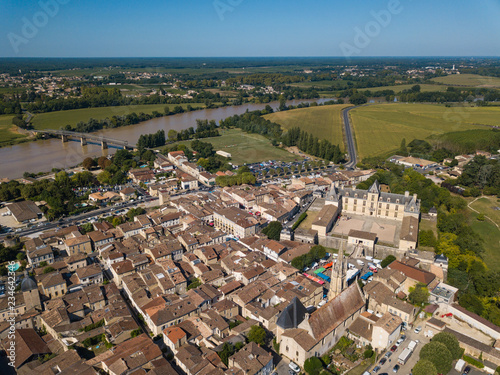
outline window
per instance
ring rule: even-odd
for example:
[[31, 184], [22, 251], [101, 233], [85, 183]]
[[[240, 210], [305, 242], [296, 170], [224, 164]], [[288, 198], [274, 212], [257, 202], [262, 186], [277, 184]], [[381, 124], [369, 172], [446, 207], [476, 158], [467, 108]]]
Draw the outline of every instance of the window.
[[390, 198], [387, 198], [387, 202], [390, 202], [391, 201]]
[[395, 208], [396, 211], [398, 211], [399, 206], [396, 205]]
[[357, 199], [354, 199], [354, 205], [358, 204], [357, 203]]
[[385, 216], [389, 216], [389, 211], [386, 211]]
[[398, 213], [396, 211], [394, 214], [395, 219], [396, 218], [398, 217]]
[[363, 201], [363, 206], [366, 206], [366, 201]]
[[383, 208], [382, 207], [382, 204], [380, 202], [379, 204], [379, 209]]
[[389, 209], [389, 206], [391, 205], [387, 204], [386, 207], [386, 209]]

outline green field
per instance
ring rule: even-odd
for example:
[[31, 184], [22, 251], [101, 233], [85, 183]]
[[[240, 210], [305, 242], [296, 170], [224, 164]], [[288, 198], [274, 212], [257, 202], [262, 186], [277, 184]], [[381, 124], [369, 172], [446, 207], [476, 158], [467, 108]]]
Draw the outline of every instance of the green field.
[[289, 129], [293, 127], [299, 127], [303, 130], [321, 139], [326, 139], [335, 144], [339, 144], [343, 149], [343, 125], [341, 115], [342, 109], [351, 106], [350, 104], [341, 104], [339, 105], [333, 105], [312, 107], [297, 109], [274, 113], [264, 116], [268, 120], [278, 123], [285, 129]]
[[139, 105], [108, 107], [89, 108], [63, 111], [51, 112], [36, 114], [33, 119], [32, 123], [35, 129], [58, 129], [68, 124], [74, 126], [80, 121], [87, 122], [90, 118], [99, 119], [111, 118], [113, 116], [124, 116], [134, 112], [139, 113], [141, 112], [151, 114], [154, 110], [163, 114], [165, 106], [168, 106], [171, 112], [176, 105], [181, 105], [185, 110], [188, 104], [194, 107], [205, 107], [205, 104], [201, 103], [188, 103], [186, 104], [161, 104]]
[[433, 78], [432, 81], [448, 85], [464, 86], [475, 87], [496, 88], [500, 88], [500, 78], [496, 77], [481, 76], [474, 74], [461, 74], [457, 75], [455, 74], [442, 77]]
[[13, 128], [12, 119], [15, 116], [9, 115], [0, 115], [0, 147], [14, 144], [19, 142], [19, 140], [26, 138], [26, 136], [12, 132], [10, 129]]
[[[416, 84], [404, 84], [402, 85], [387, 86], [377, 87], [363, 88], [359, 88], [358, 91], [365, 91], [367, 90], [373, 92], [387, 90], [392, 90], [396, 93], [400, 92], [404, 90], [408, 90], [412, 88]], [[438, 91], [443, 92], [447, 90], [447, 86], [443, 85], [425, 84], [420, 84], [421, 92], [425, 92]]]
[[[231, 129], [229, 130], [224, 130], [221, 136], [201, 139], [204, 142], [209, 142], [213, 144], [215, 151], [220, 150], [225, 151], [231, 154], [231, 163], [240, 165], [246, 163], [252, 163], [270, 160], [292, 161], [301, 159], [299, 156], [292, 154], [285, 150], [272, 146], [269, 140], [262, 135], [245, 133], [238, 129]], [[191, 141], [178, 142], [190, 147]]]
[[315, 87], [320, 89], [322, 88], [326, 88], [330, 87], [334, 85], [337, 86], [340, 84], [344, 86], [344, 88], [348, 88], [348, 86], [347, 81], [321, 80], [323, 81], [311, 81], [299, 82], [291, 84], [291, 86], [293, 86], [305, 88]]
[[400, 146], [402, 139], [406, 139], [407, 144], [414, 139], [424, 139], [432, 135], [455, 131], [474, 129], [485, 129], [485, 127], [478, 124], [489, 125], [498, 124], [499, 109], [495, 108], [475, 107], [446, 107], [442, 105], [420, 104], [380, 104], [361, 107], [354, 109], [350, 113], [360, 161], [366, 156], [384, 156], [397, 150]]

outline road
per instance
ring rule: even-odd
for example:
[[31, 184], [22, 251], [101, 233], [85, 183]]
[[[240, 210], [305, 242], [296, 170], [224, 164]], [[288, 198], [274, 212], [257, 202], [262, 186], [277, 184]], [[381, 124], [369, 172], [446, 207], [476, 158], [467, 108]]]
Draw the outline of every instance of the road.
[[9, 234], [15, 234], [21, 237], [48, 230], [62, 227], [64, 225], [72, 225], [76, 222], [79, 221], [103, 214], [108, 213], [127, 208], [140, 205], [142, 203], [153, 201], [159, 199], [156, 197], [148, 197], [148, 198], [141, 200], [127, 202], [122, 205], [118, 206], [112, 206], [103, 208], [78, 215], [76, 215], [56, 221], [48, 223], [42, 226], [28, 228], [18, 232], [13, 232], [0, 234], [0, 238], [5, 236]]
[[342, 115], [345, 133], [346, 138], [347, 152], [349, 156], [349, 161], [344, 165], [348, 169], [352, 169], [356, 167], [357, 162], [357, 158], [356, 149], [350, 122], [349, 112], [359, 106], [354, 107], [348, 107], [342, 111]]

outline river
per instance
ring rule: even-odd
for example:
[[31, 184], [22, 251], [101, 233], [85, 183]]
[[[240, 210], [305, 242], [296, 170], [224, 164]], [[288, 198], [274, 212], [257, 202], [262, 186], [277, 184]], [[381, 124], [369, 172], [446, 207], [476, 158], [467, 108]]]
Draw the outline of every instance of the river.
[[[55, 168], [62, 169], [77, 165], [89, 156], [94, 157], [114, 153], [118, 149], [110, 147], [106, 150], [102, 150], [100, 145], [90, 143], [83, 147], [78, 140], [63, 143], [60, 139], [54, 138], [35, 142], [29, 142], [7, 147], [0, 148], [0, 178], [20, 178], [26, 171], [34, 173], [42, 171], [49, 171]], [[196, 119], [205, 119], [218, 121], [237, 114], [241, 114], [247, 111], [262, 110], [269, 104], [273, 109], [277, 109], [279, 102], [262, 104], [245, 104], [238, 106], [232, 106], [213, 109], [207, 109], [184, 113], [152, 119], [138, 124], [111, 129], [101, 130], [95, 133], [101, 135], [135, 144], [141, 134], [154, 133], [163, 128], [166, 134], [171, 128], [178, 131], [192, 127], [196, 127]], [[317, 99], [315, 100], [296, 100], [288, 101], [286, 105], [295, 105], [305, 102], [315, 102], [322, 103], [332, 99]]]

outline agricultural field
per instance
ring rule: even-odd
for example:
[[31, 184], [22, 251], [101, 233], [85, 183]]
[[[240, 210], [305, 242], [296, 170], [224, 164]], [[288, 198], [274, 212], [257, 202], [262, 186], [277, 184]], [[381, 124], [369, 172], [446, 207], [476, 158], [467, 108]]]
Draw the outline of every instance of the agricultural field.
[[[476, 200], [472, 198], [468, 198], [466, 199], [469, 203], [468, 209], [470, 214], [469, 217], [469, 221], [470, 225], [475, 232], [479, 234], [484, 241], [485, 252], [483, 256], [488, 267], [493, 270], [500, 270], [500, 229], [497, 227], [500, 226], [500, 210], [495, 209], [495, 207], [500, 208], [500, 203], [498, 198], [489, 196], [490, 197], [482, 197]], [[482, 214], [489, 217], [492, 221], [488, 220], [486, 217], [484, 221], [476, 220], [480, 214]]]
[[[416, 84], [402, 84], [404, 85], [385, 86], [377, 87], [363, 88], [359, 88], [358, 91], [365, 91], [367, 90], [373, 92], [387, 90], [393, 90], [396, 94], [404, 90], [408, 90], [412, 88]], [[443, 92], [447, 90], [447, 86], [445, 85], [424, 84], [420, 84], [421, 92], [427, 92], [436, 91]]]
[[21, 134], [18, 134], [10, 130], [15, 126], [12, 123], [12, 118], [15, 116], [9, 115], [0, 115], [0, 147], [14, 144], [27, 137]]
[[321, 81], [311, 81], [299, 82], [291, 84], [291, 86], [306, 88], [315, 87], [319, 89], [324, 88], [328, 88], [335, 85], [336, 86], [341, 85], [345, 88], [349, 88], [347, 82], [343, 81], [335, 80], [337, 81], [331, 80], [323, 80]]
[[335, 144], [339, 144], [343, 149], [343, 124], [341, 116], [342, 110], [347, 107], [352, 106], [349, 104], [342, 104], [338, 105], [333, 105], [312, 107], [297, 109], [274, 113], [264, 116], [268, 120], [278, 123], [286, 130], [298, 126], [303, 130], [321, 139], [326, 139]]
[[161, 104], [139, 105], [108, 107], [89, 108], [52, 112], [37, 114], [33, 117], [32, 123], [35, 129], [58, 129], [68, 124], [75, 126], [79, 121], [87, 122], [90, 118], [99, 119], [111, 118], [113, 116], [124, 116], [134, 112], [139, 113], [141, 112], [151, 114], [154, 110], [163, 114], [165, 106], [168, 106], [171, 112], [175, 106], [180, 105], [186, 110], [187, 105], [191, 105], [193, 108], [206, 106], [202, 103], [188, 103], [186, 104]]
[[[245, 133], [239, 129], [222, 130], [222, 135], [218, 137], [204, 138], [200, 141], [212, 143], [215, 151], [220, 150], [228, 152], [232, 155], [231, 162], [238, 165], [263, 161], [268, 160], [293, 161], [301, 158], [299, 156], [292, 154], [285, 150], [277, 147], [272, 146], [270, 141], [262, 135]], [[190, 147], [191, 141], [183, 141], [179, 143]]]
[[481, 76], [474, 74], [461, 74], [457, 75], [455, 74], [442, 77], [438, 77], [431, 79], [433, 81], [447, 85], [458, 86], [478, 87], [491, 88], [500, 88], [500, 78], [496, 77]]
[[484, 125], [494, 125], [499, 123], [499, 109], [483, 107], [446, 107], [442, 105], [422, 104], [380, 104], [359, 107], [350, 112], [356, 142], [360, 160], [368, 156], [384, 156], [399, 149], [403, 137], [409, 143], [414, 139], [424, 139], [430, 136], [455, 131], [474, 129], [488, 129]]

